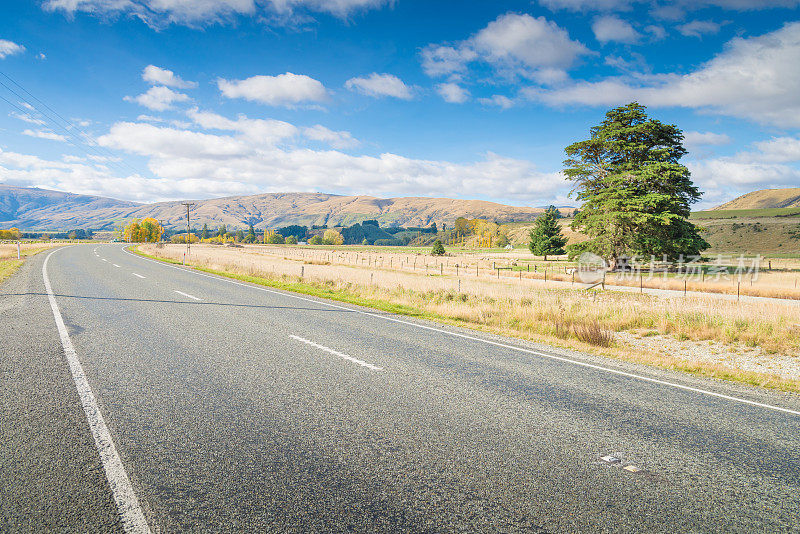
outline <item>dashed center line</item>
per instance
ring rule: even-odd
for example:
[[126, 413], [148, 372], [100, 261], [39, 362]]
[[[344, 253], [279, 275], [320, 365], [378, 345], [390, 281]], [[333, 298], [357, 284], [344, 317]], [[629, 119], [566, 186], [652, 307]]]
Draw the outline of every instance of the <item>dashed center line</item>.
[[189, 298], [197, 301], [201, 301], [202, 299], [189, 294], [178, 290], [174, 290], [174, 292]]
[[108, 260], [104, 258], [102, 258], [102, 261], [107, 262]]
[[135, 273], [131, 273], [135, 276], [141, 279], [147, 278], [145, 276]]
[[121, 267], [117, 264], [112, 264], [113, 266], [118, 268]]
[[337, 351], [301, 337], [292, 335], [288, 337], [302, 342], [326, 352], [352, 362], [361, 366], [366, 367], [372, 370], [378, 371], [382, 370], [382, 368], [355, 358], [343, 353]]

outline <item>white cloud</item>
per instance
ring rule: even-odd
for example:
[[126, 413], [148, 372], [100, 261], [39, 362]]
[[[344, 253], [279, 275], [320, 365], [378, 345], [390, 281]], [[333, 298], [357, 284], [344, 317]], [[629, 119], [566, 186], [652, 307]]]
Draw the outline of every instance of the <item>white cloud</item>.
[[25, 51], [25, 47], [9, 40], [0, 39], [0, 59], [4, 59], [8, 56], [12, 55], [19, 54]]
[[514, 100], [511, 99], [506, 96], [502, 95], [494, 95], [489, 98], [479, 98], [478, 100], [481, 104], [497, 106], [503, 109], [508, 109], [514, 106], [515, 104]]
[[596, 82], [579, 82], [550, 91], [532, 87], [523, 91], [529, 98], [557, 106], [576, 104], [611, 106], [637, 100], [646, 105], [707, 109], [718, 113], [786, 127], [800, 127], [800, 92], [796, 90], [800, 85], [800, 23], [795, 22], [762, 36], [747, 38], [735, 38], [726, 45], [724, 51], [694, 71], [685, 75], [669, 74], [610, 78]]
[[43, 4], [44, 9], [50, 11], [62, 11], [70, 15], [80, 11], [100, 17], [123, 15], [131, 15], [139, 18], [151, 26], [158, 28], [171, 24], [198, 26], [229, 22], [240, 16], [257, 17], [261, 20], [277, 23], [295, 23], [307, 20], [309, 12], [326, 13], [343, 19], [357, 11], [379, 8], [392, 3], [390, 0], [183, 0], [46, 0]]
[[46, 130], [35, 130], [27, 129], [22, 132], [23, 136], [24, 135], [36, 138], [58, 141], [62, 142], [66, 142], [66, 138], [62, 135]]
[[704, 35], [709, 34], [714, 34], [718, 33], [720, 29], [720, 25], [711, 21], [706, 21], [696, 20], [676, 27], [682, 35], [700, 38]]
[[574, 11], [625, 11], [631, 8], [632, 0], [539, 0], [540, 4], [552, 10], [558, 10], [562, 9]]
[[361, 144], [358, 140], [354, 138], [350, 132], [344, 131], [333, 131], [321, 125], [317, 125], [303, 129], [303, 133], [305, 137], [311, 140], [325, 143], [333, 148], [340, 149], [345, 149], [357, 147]]
[[298, 129], [293, 125], [283, 121], [268, 119], [251, 119], [241, 114], [235, 121], [211, 112], [203, 111], [193, 108], [187, 112], [188, 117], [201, 127], [207, 129], [238, 132], [252, 143], [257, 145], [261, 144], [270, 145], [295, 137], [298, 133]]
[[592, 29], [597, 40], [604, 44], [610, 42], [631, 43], [635, 43], [641, 38], [641, 34], [635, 30], [631, 24], [613, 15], [599, 17], [592, 23]]
[[406, 100], [413, 99], [413, 93], [412, 89], [396, 76], [389, 74], [383, 74], [373, 73], [366, 77], [356, 77], [350, 79], [345, 82], [345, 87], [350, 90], [357, 91], [363, 94], [374, 97], [379, 97], [388, 96]]
[[469, 98], [470, 94], [466, 89], [456, 83], [449, 82], [436, 85], [436, 92], [448, 103], [465, 103]]
[[146, 92], [135, 97], [127, 96], [123, 99], [130, 102], [135, 102], [149, 109], [157, 111], [162, 111], [173, 108], [172, 104], [176, 102], [184, 102], [191, 99], [185, 94], [180, 93], [163, 86], [156, 86], [151, 88]]
[[44, 125], [46, 121], [33, 117], [26, 113], [20, 113], [12, 111], [9, 115], [10, 116], [31, 124], [40, 125]]
[[144, 68], [142, 75], [143, 80], [154, 85], [160, 85], [183, 89], [195, 88], [198, 84], [196, 82], [186, 81], [175, 75], [173, 71], [165, 69], [153, 65], [149, 65]]
[[652, 39], [656, 41], [662, 40], [667, 37], [667, 32], [662, 26], [656, 25], [648, 25], [643, 29], [650, 34]]
[[552, 10], [591, 11], [630, 11], [633, 5], [649, 3], [653, 5], [653, 11], [657, 16], [674, 19], [680, 17], [685, 10], [695, 10], [713, 6], [738, 11], [758, 10], [776, 8], [792, 8], [800, 6], [800, 0], [663, 0], [659, 3], [652, 0], [539, 0], [540, 4]]
[[761, 152], [761, 159], [772, 162], [780, 163], [789, 162], [800, 162], [800, 138], [790, 137], [774, 137], [768, 141], [763, 141], [755, 143], [755, 147]]
[[718, 146], [730, 144], [732, 141], [728, 135], [709, 132], [687, 131], [684, 134], [684, 145], [690, 152], [696, 150], [701, 147], [708, 146]]
[[290, 107], [311, 102], [314, 103], [323, 102], [328, 99], [328, 94], [322, 83], [306, 75], [299, 75], [289, 72], [276, 76], [258, 75], [242, 80], [230, 80], [220, 79], [216, 81], [223, 96], [230, 98], [241, 98], [273, 106], [283, 106]]
[[[560, 173], [540, 173], [530, 161], [507, 158], [489, 153], [479, 161], [467, 163], [414, 159], [388, 153], [375, 156], [351, 155], [335, 150], [314, 150], [302, 147], [270, 145], [241, 134], [242, 125], [253, 119], [243, 117], [233, 120], [211, 114], [196, 115], [197, 120], [211, 129], [229, 129], [233, 135], [190, 131], [144, 123], [122, 122], [114, 124], [107, 134], [97, 139], [100, 145], [148, 158], [148, 167], [155, 176], [152, 189], [147, 180], [133, 187], [141, 177], [135, 177], [131, 185], [122, 188], [112, 176], [89, 180], [94, 192], [116, 196], [122, 191], [146, 191], [137, 199], [176, 198], [184, 196], [219, 196], [270, 191], [329, 191], [345, 194], [452, 196], [454, 190], [462, 197], [510, 199], [531, 205], [538, 205], [562, 193], [566, 185]], [[43, 181], [41, 171], [28, 173], [27, 182], [51, 186], [56, 183], [61, 190], [84, 191], [83, 182], [69, 174], [79, 172], [67, 169], [65, 162], [57, 162], [48, 181]], [[302, 131], [307, 136], [325, 137], [330, 130], [314, 127]], [[25, 172], [14, 174], [15, 179], [22, 180]], [[342, 132], [333, 132], [343, 139]], [[0, 167], [0, 176], [7, 176]], [[40, 163], [44, 168], [51, 164]]]
[[432, 76], [463, 73], [470, 62], [477, 61], [488, 63], [500, 71], [509, 74], [519, 74], [543, 81], [564, 78], [563, 72], [574, 64], [579, 57], [590, 52], [582, 43], [571, 40], [568, 33], [553, 22], [541, 17], [535, 18], [526, 14], [509, 13], [500, 16], [467, 40], [451, 45], [428, 45], [421, 53], [423, 67], [426, 73]]

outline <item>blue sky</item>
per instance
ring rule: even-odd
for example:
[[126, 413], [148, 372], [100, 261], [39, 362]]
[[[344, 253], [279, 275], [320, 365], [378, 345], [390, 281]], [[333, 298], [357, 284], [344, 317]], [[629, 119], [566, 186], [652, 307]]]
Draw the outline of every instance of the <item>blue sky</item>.
[[757, 188], [800, 186], [800, 0], [541, 0], [522, 2], [452, 2], [365, 0], [48, 0], [2, 4], [0, 16], [0, 182], [143, 201], [211, 197], [283, 191], [313, 191], [380, 196], [438, 196], [485, 199], [517, 205], [575, 205], [560, 171], [565, 145], [584, 138], [608, 108], [636, 100], [648, 106], [650, 115], [683, 128], [690, 154], [685, 161], [706, 196], [697, 208], [710, 207]]

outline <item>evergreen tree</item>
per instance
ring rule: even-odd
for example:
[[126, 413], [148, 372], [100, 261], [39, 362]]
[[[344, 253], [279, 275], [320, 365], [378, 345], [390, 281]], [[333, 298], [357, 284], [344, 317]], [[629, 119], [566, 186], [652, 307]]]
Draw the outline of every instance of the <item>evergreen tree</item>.
[[224, 224], [219, 227], [217, 234], [218, 237], [225, 237], [227, 233], [226, 224], [225, 226]]
[[207, 239], [209, 236], [209, 230], [207, 224], [204, 224], [201, 235], [202, 240], [203, 239]]
[[436, 256], [440, 256], [445, 254], [446, 252], [443, 245], [441, 241], [437, 239], [434, 243], [432, 249], [431, 254]]
[[547, 255], [559, 255], [565, 253], [564, 247], [567, 241], [563, 236], [561, 232], [561, 228], [558, 222], [558, 210], [551, 206], [543, 214], [536, 218], [534, 226], [529, 233], [530, 240], [529, 247], [532, 254], [539, 256], [543, 256], [545, 261], [547, 260]]
[[567, 146], [564, 174], [575, 183], [574, 192], [582, 205], [580, 211], [573, 219], [572, 228], [587, 235], [589, 240], [569, 247], [572, 255], [585, 251], [593, 252], [605, 258], [613, 270], [622, 255], [666, 255], [673, 260], [681, 255], [694, 255], [708, 247], [695, 226], [689, 222], [690, 204], [699, 200], [701, 193], [692, 183], [689, 170], [678, 161], [687, 153], [682, 145], [683, 135], [679, 128], [647, 117], [644, 106], [634, 102], [607, 112], [603, 123], [590, 129], [590, 138]]

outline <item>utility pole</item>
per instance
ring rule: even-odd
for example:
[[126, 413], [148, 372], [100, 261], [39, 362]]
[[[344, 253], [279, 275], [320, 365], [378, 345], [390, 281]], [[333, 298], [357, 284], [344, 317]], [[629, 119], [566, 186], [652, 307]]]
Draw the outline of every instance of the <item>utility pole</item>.
[[159, 219], [159, 240], [157, 241], [161, 242], [162, 240], [163, 232], [164, 234], [163, 229], [164, 229], [162, 219]]
[[190, 208], [196, 204], [188, 202], [181, 203], [186, 207], [187, 217], [186, 215], [187, 221], [187, 232], [186, 237], [187, 251], [186, 255], [189, 256], [190, 252]]

